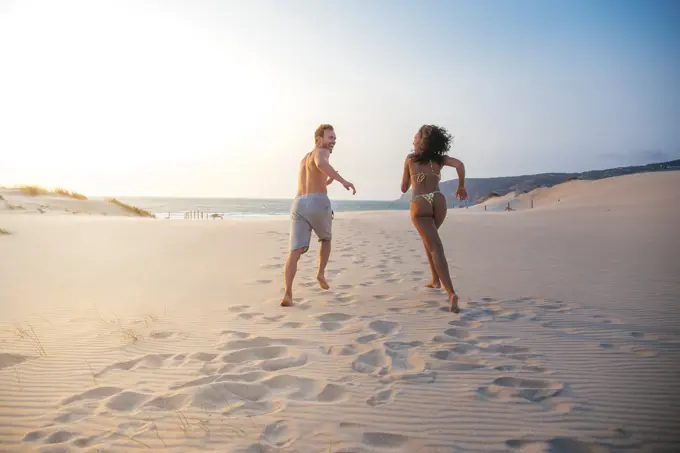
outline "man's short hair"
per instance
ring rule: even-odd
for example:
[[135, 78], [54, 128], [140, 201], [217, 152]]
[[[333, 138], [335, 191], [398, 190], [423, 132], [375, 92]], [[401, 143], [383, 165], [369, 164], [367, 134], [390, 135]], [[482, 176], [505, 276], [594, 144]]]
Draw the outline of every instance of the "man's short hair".
[[332, 131], [334, 130], [332, 125], [328, 124], [321, 124], [316, 130], [314, 134], [314, 138], [315, 142], [320, 138], [322, 139], [324, 137], [325, 133], [326, 130], [330, 130]]

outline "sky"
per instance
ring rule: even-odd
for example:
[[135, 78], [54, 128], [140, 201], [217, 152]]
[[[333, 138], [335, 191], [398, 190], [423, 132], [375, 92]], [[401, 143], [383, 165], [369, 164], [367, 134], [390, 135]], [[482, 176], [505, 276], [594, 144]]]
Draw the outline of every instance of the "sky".
[[[477, 178], [549, 172], [571, 172], [663, 161], [680, 157], [680, 1], [427, 0], [270, 0], [217, 1], [211, 0], [0, 0], [0, 185], [30, 184], [68, 188], [88, 195], [291, 198], [296, 194], [298, 161], [313, 148], [313, 131], [321, 122], [334, 125], [338, 140], [330, 161], [342, 175], [357, 186], [357, 199], [390, 200], [398, 198], [404, 158], [411, 151], [413, 136], [423, 123], [445, 126], [455, 138], [450, 154], [464, 161], [468, 177]], [[353, 198], [337, 183], [328, 192], [334, 199]], [[443, 179], [455, 178], [455, 170], [446, 168]]]

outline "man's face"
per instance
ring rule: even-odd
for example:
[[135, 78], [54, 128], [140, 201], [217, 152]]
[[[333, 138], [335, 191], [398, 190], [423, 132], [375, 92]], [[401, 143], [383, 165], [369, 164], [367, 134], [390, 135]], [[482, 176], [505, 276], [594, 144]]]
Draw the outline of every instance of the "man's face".
[[336, 135], [334, 131], [332, 130], [325, 130], [321, 145], [320, 147], [330, 149], [328, 150], [332, 151], [335, 145], [336, 141]]

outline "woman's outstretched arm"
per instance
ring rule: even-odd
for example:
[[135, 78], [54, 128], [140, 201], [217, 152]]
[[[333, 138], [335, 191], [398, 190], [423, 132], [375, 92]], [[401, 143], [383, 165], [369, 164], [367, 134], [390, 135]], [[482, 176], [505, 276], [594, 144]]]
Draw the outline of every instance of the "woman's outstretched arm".
[[456, 169], [458, 176], [459, 183], [457, 188], [456, 194], [461, 200], [465, 200], [467, 197], [467, 193], [465, 187], [465, 167], [462, 161], [452, 157], [446, 156], [443, 161], [443, 165], [452, 167]]

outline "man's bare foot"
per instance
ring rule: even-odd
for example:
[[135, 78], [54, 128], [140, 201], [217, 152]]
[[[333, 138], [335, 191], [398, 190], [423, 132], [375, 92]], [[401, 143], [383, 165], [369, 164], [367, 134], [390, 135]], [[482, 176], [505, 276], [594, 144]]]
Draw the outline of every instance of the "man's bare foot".
[[437, 289], [441, 288], [441, 284], [439, 281], [435, 282], [434, 281], [429, 283], [423, 286], [430, 288]]
[[288, 294], [285, 294], [283, 298], [280, 305], [283, 307], [289, 307], [293, 306], [292, 296]]
[[458, 298], [457, 294], [454, 293], [449, 296], [450, 298], [450, 312], [455, 313], [459, 313], [460, 311], [458, 305]]
[[317, 276], [317, 280], [319, 283], [321, 288], [325, 290], [329, 290], [329, 286], [325, 278], [325, 276]]

